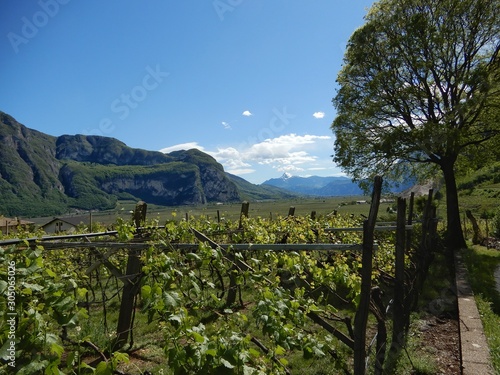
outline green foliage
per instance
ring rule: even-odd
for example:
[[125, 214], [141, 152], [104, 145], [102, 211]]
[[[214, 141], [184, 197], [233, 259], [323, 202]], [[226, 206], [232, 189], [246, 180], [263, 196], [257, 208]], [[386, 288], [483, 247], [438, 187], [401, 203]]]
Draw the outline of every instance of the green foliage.
[[475, 296], [476, 301], [483, 325], [489, 348], [493, 366], [496, 372], [500, 372], [500, 316], [494, 312], [489, 301], [480, 294]]
[[500, 238], [500, 206], [496, 211], [493, 220], [493, 233], [495, 237]]
[[[308, 313], [313, 312], [335, 317], [339, 310], [334, 305], [339, 293], [344, 297], [343, 302], [355, 309], [360, 291], [360, 254], [350, 253], [338, 253], [320, 254], [312, 252], [253, 251], [249, 253], [230, 252], [250, 268], [234, 270], [234, 264], [228, 254], [221, 248], [214, 249], [202, 242], [196, 252], [187, 253], [173, 249], [165, 253], [152, 246], [143, 256], [145, 275], [141, 292], [143, 312], [148, 314], [149, 321], [160, 320], [160, 325], [165, 337], [165, 350], [170, 366], [176, 374], [201, 373], [282, 373], [291, 354], [299, 350], [305, 359], [321, 358], [338, 349], [339, 343], [332, 336], [319, 332], [312, 333]], [[268, 243], [304, 243], [327, 242], [360, 243], [360, 234], [355, 232], [330, 232], [323, 230], [328, 227], [347, 227], [361, 224], [356, 220], [346, 216], [331, 218], [320, 218], [317, 222], [303, 217], [287, 217], [274, 220], [242, 218], [242, 231], [231, 234], [233, 242]], [[159, 232], [155, 243], [167, 245], [173, 242], [195, 242], [190, 226], [216, 239], [232, 226], [227, 224], [216, 224], [202, 218], [196, 221], [166, 222], [165, 234]], [[390, 249], [394, 240], [393, 235], [381, 234], [376, 259], [375, 281], [380, 270], [392, 274], [393, 255]], [[231, 274], [235, 275], [235, 284], [248, 298], [243, 311], [236, 305], [228, 306], [224, 298]], [[269, 352], [263, 354], [253, 341], [256, 327]], [[346, 358], [331, 359], [339, 369], [346, 365]], [[205, 324], [218, 316], [217, 323], [209, 325]]]
[[374, 4], [366, 17], [366, 24], [355, 31], [349, 40], [342, 70], [338, 75], [339, 90], [333, 101], [338, 114], [332, 125], [336, 140], [334, 161], [357, 181], [370, 180], [376, 175], [382, 175], [389, 179], [428, 174], [432, 166], [441, 169], [447, 189], [447, 246], [455, 248], [465, 247], [458, 209], [458, 198], [455, 189], [456, 162], [460, 155], [474, 149], [475, 157], [490, 156], [487, 145], [496, 145], [500, 132], [499, 89], [500, 65], [498, 60], [500, 24], [495, 12], [500, 6], [499, 0], [447, 0], [441, 1], [401, 0], [382, 0]]
[[[75, 327], [81, 319], [86, 317], [86, 311], [78, 308], [76, 296], [80, 291], [73, 275], [66, 272], [43, 259], [42, 254], [43, 249], [39, 248], [18, 253], [15, 248], [0, 249], [1, 263], [10, 267], [3, 267], [0, 271], [0, 318], [2, 322], [0, 333], [0, 346], [3, 360], [9, 360], [6, 349], [15, 341], [15, 364], [20, 374], [28, 374], [41, 370], [51, 373], [60, 366], [64, 350], [63, 343], [60, 337], [62, 330]], [[15, 314], [14, 332], [6, 323], [12, 318], [11, 314]], [[5, 371], [9, 370], [8, 364], [3, 364], [1, 368]], [[14, 268], [14, 273], [7, 273]]]
[[494, 276], [496, 270], [500, 265], [500, 253], [494, 249], [489, 249], [479, 246], [473, 246], [472, 248], [462, 252], [464, 260], [468, 269], [469, 279], [474, 293], [480, 294], [488, 301], [492, 303], [491, 307], [495, 313], [500, 314], [500, 292], [496, 288], [496, 284]]
[[496, 184], [500, 183], [500, 163], [496, 162], [484, 168], [478, 170], [473, 173], [469, 174], [466, 178], [463, 178], [457, 186], [459, 189], [463, 190], [472, 189], [481, 185], [486, 184]]
[[500, 265], [500, 254], [497, 250], [489, 249], [479, 246], [475, 246], [462, 252], [463, 258], [467, 266], [469, 274], [469, 278], [480, 313], [485, 332], [487, 338], [493, 365], [497, 373], [500, 371], [500, 292], [496, 289], [494, 275], [496, 270]]
[[[362, 179], [374, 174], [386, 174], [390, 171], [397, 175], [415, 173], [403, 163], [433, 163], [440, 165], [454, 161], [461, 151], [471, 145], [488, 141], [499, 132], [498, 121], [478, 117], [484, 112], [490, 112], [489, 105], [498, 99], [499, 92], [495, 87], [498, 82], [498, 64], [494, 56], [499, 47], [497, 38], [500, 25], [493, 13], [500, 3], [490, 0], [474, 1], [449, 0], [441, 2], [408, 0], [402, 1], [385, 0], [375, 4], [366, 17], [367, 22], [351, 36], [345, 56], [345, 63], [337, 78], [341, 88], [334, 100], [339, 115], [331, 126], [336, 135], [336, 149], [335, 160], [357, 179]], [[464, 35], [464, 30], [472, 31]]]
[[[266, 244], [285, 243], [293, 244], [328, 243], [361, 243], [361, 234], [356, 232], [328, 232], [326, 228], [360, 226], [360, 220], [348, 216], [339, 215], [312, 220], [307, 217], [281, 217], [274, 220], [244, 218], [241, 222], [233, 221], [213, 222], [205, 218], [165, 222], [165, 228], [159, 229], [156, 221], [146, 224], [142, 235], [150, 239], [150, 247], [141, 253], [142, 273], [139, 302], [136, 314], [153, 325], [157, 338], [154, 344], [161, 346], [170, 370], [175, 374], [283, 374], [288, 366], [297, 366], [297, 353], [306, 361], [326, 361], [337, 370], [350, 367], [350, 349], [314, 324], [308, 317], [309, 313], [319, 314], [341, 330], [346, 329], [340, 318], [356, 309], [360, 291], [360, 253], [348, 251], [340, 252], [249, 250], [241, 253], [233, 249], [213, 248], [206, 243], [199, 243], [190, 228], [194, 228], [219, 242]], [[91, 342], [106, 350], [113, 338], [113, 332], [107, 329], [105, 311], [95, 306], [83, 311], [77, 304], [88, 303], [92, 293], [102, 297], [115, 293], [112, 271], [102, 266], [90, 275], [86, 274], [88, 254], [69, 248], [63, 252], [39, 248], [33, 250], [21, 245], [2, 251], [2, 264], [14, 260], [17, 268], [16, 310], [21, 319], [16, 334], [19, 341], [16, 356], [20, 368], [27, 373], [37, 368], [48, 373], [65, 372], [103, 374], [111, 373], [128, 360], [128, 356], [117, 353], [93, 369], [89, 364], [89, 349], [83, 343]], [[375, 255], [374, 285], [378, 283], [380, 272], [389, 275], [393, 274], [393, 254], [394, 234], [377, 232], [378, 249]], [[138, 236], [130, 220], [119, 220], [115, 225], [118, 232], [117, 241], [125, 242]], [[113, 252], [107, 260], [124, 273], [127, 262], [126, 252]], [[198, 243], [190, 251], [174, 248], [175, 243]], [[0, 329], [0, 347], [5, 344], [9, 326], [3, 325]], [[4, 288], [8, 280], [7, 269], [1, 269], [0, 287]], [[230, 288], [237, 288], [239, 298], [229, 302]], [[6, 306], [7, 300], [1, 289], [0, 306]]]

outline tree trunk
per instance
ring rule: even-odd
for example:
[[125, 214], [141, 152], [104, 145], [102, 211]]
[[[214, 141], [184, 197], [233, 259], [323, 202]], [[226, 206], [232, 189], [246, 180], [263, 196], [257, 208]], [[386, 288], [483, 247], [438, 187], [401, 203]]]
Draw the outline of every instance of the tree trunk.
[[471, 221], [473, 229], [473, 236], [472, 243], [476, 245], [476, 244], [480, 244], [484, 237], [483, 236], [480, 228], [475, 217], [473, 215], [471, 211], [472, 210], [466, 210], [466, 214], [467, 218]]
[[450, 161], [444, 161], [441, 165], [441, 167], [444, 177], [446, 188], [447, 221], [446, 245], [451, 250], [456, 250], [467, 247], [464, 237], [463, 230], [461, 225], [458, 201], [458, 194], [454, 169], [454, 162]]

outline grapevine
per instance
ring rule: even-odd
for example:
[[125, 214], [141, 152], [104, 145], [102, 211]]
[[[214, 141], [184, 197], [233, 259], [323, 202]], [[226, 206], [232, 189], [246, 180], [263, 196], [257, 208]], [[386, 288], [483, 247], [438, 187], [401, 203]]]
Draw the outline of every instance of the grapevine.
[[[340, 369], [350, 368], [350, 358], [339, 354], [351, 350], [344, 344], [352, 339], [351, 317], [357, 306], [360, 290], [361, 253], [353, 250], [323, 252], [310, 250], [288, 251], [262, 250], [236, 251], [230, 244], [289, 244], [339, 243], [358, 244], [362, 242], [362, 233], [353, 231], [328, 231], [329, 228], [360, 227], [361, 219], [338, 215], [313, 219], [306, 217], [280, 217], [275, 220], [243, 217], [239, 222], [212, 222], [205, 217], [167, 221], [162, 227], [156, 222], [147, 223], [139, 239], [148, 244], [141, 254], [141, 271], [137, 313], [147, 317], [147, 322], [157, 326], [164, 341], [154, 344], [162, 346], [165, 363], [173, 374], [220, 373], [243, 374], [284, 374], [289, 372], [291, 354], [301, 352], [304, 359], [330, 357], [332, 365]], [[112, 338], [106, 343], [91, 335], [81, 335], [84, 322], [105, 311], [119, 296], [122, 284], [115, 271], [125, 272], [127, 251], [104, 249], [101, 253], [91, 248], [80, 250], [72, 249], [69, 241], [67, 251], [46, 250], [40, 245], [34, 249], [25, 245], [0, 250], [1, 261], [15, 260], [19, 277], [17, 308], [19, 319], [17, 337], [19, 341], [17, 363], [25, 372], [42, 370], [48, 373], [102, 373], [130, 360], [126, 354], [109, 354]], [[394, 272], [394, 236], [391, 232], [378, 235], [373, 279], [376, 286], [382, 273], [391, 277]], [[118, 241], [124, 242], [139, 238], [131, 222], [121, 220], [116, 223]], [[84, 356], [91, 342], [106, 359], [105, 364], [91, 366]], [[0, 306], [6, 306], [5, 292], [6, 270], [1, 269]], [[198, 240], [192, 229], [202, 233], [217, 244], [229, 244], [225, 247]], [[0, 327], [0, 346], [7, 342], [8, 328], [4, 325]], [[106, 328], [106, 334], [112, 335], [112, 328]], [[178, 244], [193, 244], [189, 249]]]

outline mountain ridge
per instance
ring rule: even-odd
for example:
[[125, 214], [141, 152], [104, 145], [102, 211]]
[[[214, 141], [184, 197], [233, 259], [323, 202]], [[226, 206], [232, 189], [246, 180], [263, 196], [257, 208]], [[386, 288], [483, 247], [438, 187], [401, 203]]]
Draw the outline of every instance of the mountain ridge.
[[[336, 196], [355, 196], [366, 195], [366, 192], [356, 183], [349, 178], [344, 176], [311, 176], [307, 177], [295, 176], [285, 172], [281, 177], [267, 180], [262, 183], [261, 186], [274, 186], [298, 194], [309, 196], [317, 196], [321, 197]], [[403, 183], [397, 184], [394, 182], [389, 183], [386, 191], [398, 194], [411, 187], [417, 182], [411, 179]]]
[[313, 176], [305, 177], [295, 176], [285, 173], [281, 177], [271, 179], [264, 181], [261, 185], [275, 186], [298, 194], [316, 196], [349, 196], [362, 195], [365, 193], [357, 184], [352, 182], [349, 178], [341, 176], [328, 176], [330, 177]]
[[94, 135], [70, 135], [52, 136], [27, 127], [5, 112], [0, 111], [0, 141], [2, 145], [0, 152], [0, 214], [11, 216], [24, 216], [59, 215], [72, 209], [99, 210], [114, 208], [118, 199], [133, 199], [163, 205], [203, 204], [209, 202], [230, 202], [239, 201], [244, 197], [258, 196], [264, 199], [279, 196], [277, 191], [248, 183], [236, 182], [213, 157], [196, 149], [176, 151], [168, 154], [129, 147], [124, 143], [114, 138]]

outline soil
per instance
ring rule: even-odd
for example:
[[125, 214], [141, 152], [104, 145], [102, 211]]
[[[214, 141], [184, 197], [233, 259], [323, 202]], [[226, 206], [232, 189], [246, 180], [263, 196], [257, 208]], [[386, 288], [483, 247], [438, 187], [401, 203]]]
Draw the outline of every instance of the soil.
[[418, 334], [420, 338], [422, 347], [421, 350], [428, 353], [435, 359], [438, 369], [437, 374], [442, 375], [447, 374], [454, 375], [461, 374], [459, 327], [457, 318], [443, 317], [436, 317], [431, 315], [426, 320], [421, 320], [418, 329]]

